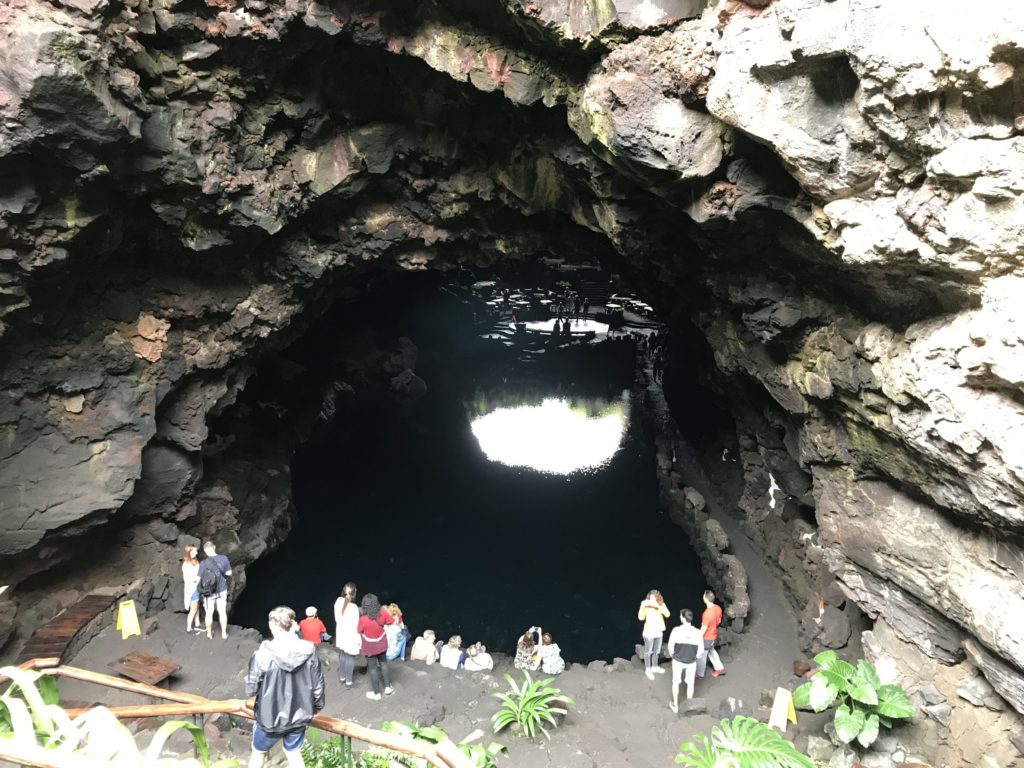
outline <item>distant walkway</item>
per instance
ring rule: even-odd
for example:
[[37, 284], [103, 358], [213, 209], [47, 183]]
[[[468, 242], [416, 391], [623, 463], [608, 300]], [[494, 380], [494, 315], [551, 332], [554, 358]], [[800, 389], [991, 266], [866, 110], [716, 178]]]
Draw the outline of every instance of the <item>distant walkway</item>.
[[47, 623], [38, 628], [28, 640], [18, 656], [16, 664], [35, 658], [58, 658], [63, 662], [67, 661], [80, 632], [110, 609], [114, 602], [114, 597], [94, 594], [89, 594], [65, 609]]

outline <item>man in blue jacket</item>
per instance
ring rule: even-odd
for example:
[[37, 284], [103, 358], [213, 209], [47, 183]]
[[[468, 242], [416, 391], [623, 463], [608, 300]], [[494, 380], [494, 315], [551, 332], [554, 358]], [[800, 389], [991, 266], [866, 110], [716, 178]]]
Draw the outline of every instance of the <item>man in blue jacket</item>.
[[325, 706], [325, 681], [315, 645], [297, 636], [294, 610], [280, 605], [269, 613], [269, 623], [272, 639], [264, 641], [251, 656], [245, 682], [246, 696], [254, 697], [249, 703], [255, 715], [249, 768], [262, 768], [267, 753], [275, 743], [282, 740], [289, 768], [305, 768], [301, 752], [307, 723]]

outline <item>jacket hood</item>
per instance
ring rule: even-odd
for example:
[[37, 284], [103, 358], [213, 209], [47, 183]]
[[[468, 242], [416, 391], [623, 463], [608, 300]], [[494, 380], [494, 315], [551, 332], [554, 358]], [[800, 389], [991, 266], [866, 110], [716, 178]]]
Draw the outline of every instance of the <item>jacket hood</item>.
[[316, 651], [314, 644], [293, 635], [288, 635], [263, 642], [261, 647], [264, 652], [269, 655], [280, 668], [290, 672], [303, 665]]

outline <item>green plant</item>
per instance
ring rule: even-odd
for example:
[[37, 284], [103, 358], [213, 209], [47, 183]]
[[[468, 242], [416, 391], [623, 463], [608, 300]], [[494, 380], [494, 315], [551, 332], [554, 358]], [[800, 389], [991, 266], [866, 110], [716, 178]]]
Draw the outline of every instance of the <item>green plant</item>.
[[681, 745], [675, 761], [691, 768], [814, 768], [814, 763], [795, 748], [793, 744], [767, 725], [748, 717], [738, 716], [730, 720], [723, 720], [720, 725], [713, 726], [710, 738], [703, 734], [698, 734], [696, 743], [688, 742]]
[[[483, 735], [483, 731], [477, 729], [455, 744], [472, 762], [475, 768], [497, 768], [496, 757], [507, 752], [506, 748], [495, 741], [486, 746], [476, 743]], [[394, 721], [382, 723], [382, 730], [393, 732], [415, 739], [435, 744], [449, 739], [447, 733], [438, 726], [418, 726], [412, 723]], [[381, 757], [388, 757], [398, 763], [415, 768], [428, 766], [425, 760], [385, 750], [370, 750], [371, 763], [366, 760], [368, 752], [363, 753], [363, 768], [388, 768], [390, 764], [386, 761], [377, 763]]]
[[301, 749], [302, 756], [307, 768], [356, 768], [357, 763], [353, 752], [351, 738], [340, 736], [326, 739], [307, 738]]
[[911, 718], [917, 713], [906, 693], [900, 686], [893, 684], [883, 685], [875, 668], [865, 660], [858, 661], [856, 666], [839, 658], [834, 651], [824, 651], [813, 658], [819, 667], [811, 681], [800, 686], [793, 692], [793, 701], [796, 708], [821, 712], [839, 702], [833, 722], [836, 737], [847, 745], [855, 740], [863, 747], [869, 747], [878, 737], [880, 727], [890, 728], [896, 720]]
[[518, 725], [528, 737], [534, 737], [538, 729], [550, 740], [550, 735], [544, 726], [545, 722], [557, 727], [554, 714], [566, 715], [568, 706], [575, 704], [571, 698], [562, 694], [559, 689], [551, 686], [552, 678], [532, 681], [529, 672], [525, 672], [525, 679], [520, 685], [507, 672], [504, 676], [510, 687], [510, 692], [491, 694], [502, 702], [501, 708], [491, 719], [493, 730], [497, 732], [510, 725]]
[[[168, 721], [158, 728], [145, 751], [139, 748], [129, 730], [105, 707], [93, 707], [73, 720], [59, 705], [56, 681], [40, 672], [9, 666], [0, 668], [0, 676], [12, 681], [0, 697], [0, 740], [6, 750], [27, 764], [96, 765], [117, 764], [149, 768], [153, 766], [209, 766], [209, 753], [202, 728], [184, 721]], [[198, 758], [176, 758], [160, 756], [169, 738], [178, 730], [186, 730], [193, 741]], [[220, 760], [214, 768], [225, 768], [239, 765], [233, 760]]]

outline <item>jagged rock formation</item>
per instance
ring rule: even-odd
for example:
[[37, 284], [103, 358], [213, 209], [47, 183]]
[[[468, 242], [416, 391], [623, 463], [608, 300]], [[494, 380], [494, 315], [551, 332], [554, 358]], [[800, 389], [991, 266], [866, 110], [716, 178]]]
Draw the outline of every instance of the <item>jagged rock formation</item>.
[[[287, 517], [286, 455], [264, 456], [239, 436], [209, 435], [210, 419], [232, 413], [259, 360], [299, 338], [306, 324], [373, 269], [440, 269], [549, 255], [600, 255], [632, 277], [682, 337], [704, 339], [714, 362], [699, 374], [732, 415], [747, 488], [739, 503], [751, 534], [779, 564], [798, 599], [816, 604], [832, 580], [881, 626], [879, 645], [910, 644], [934, 667], [973, 680], [975, 666], [1003, 701], [1024, 714], [1024, 515], [1024, 384], [1017, 303], [1024, 289], [1024, 23], [1011, 4], [860, 0], [723, 0], [711, 8], [693, 0], [331, 3], [303, 0], [11, 0], [0, 7], [0, 425], [0, 548], [5, 582], [61, 596], [31, 603], [40, 616], [58, 607], [66, 583], [153, 583], [181, 534], [222, 534], [243, 558], [256, 557], [284, 533]], [[1007, 714], [995, 725], [966, 697], [953, 707], [959, 730], [990, 741], [981, 751], [1008, 762]], [[100, 563], [80, 554], [104, 536], [122, 544], [116, 559]], [[935, 747], [938, 760], [957, 765], [967, 754], [953, 740]]]

